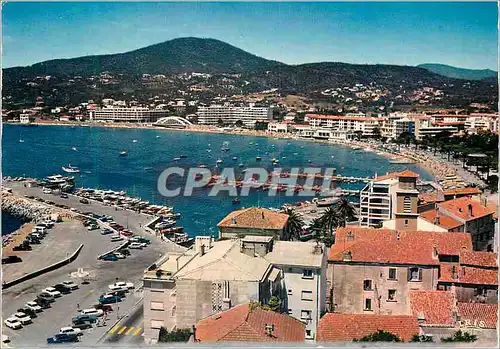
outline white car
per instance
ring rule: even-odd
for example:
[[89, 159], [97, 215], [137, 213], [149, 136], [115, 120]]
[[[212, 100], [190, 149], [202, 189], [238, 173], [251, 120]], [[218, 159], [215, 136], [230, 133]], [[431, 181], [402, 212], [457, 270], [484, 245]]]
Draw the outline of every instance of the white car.
[[112, 236], [111, 238], [111, 242], [115, 242], [124, 240], [125, 239], [121, 236]]
[[101, 309], [90, 308], [88, 309], [83, 309], [81, 312], [81, 314], [86, 315], [91, 315], [99, 317], [104, 315], [104, 311]]
[[133, 283], [129, 282], [117, 282], [112, 285], [109, 285], [108, 288], [112, 291], [123, 290], [127, 290], [134, 289], [135, 287], [135, 285]]
[[144, 247], [142, 243], [134, 242], [133, 242], [127, 247], [130, 249], [142, 249]]
[[68, 327], [64, 327], [60, 329], [59, 333], [64, 334], [71, 334], [78, 335], [78, 336], [83, 334], [82, 330], [78, 328]]
[[46, 194], [51, 194], [52, 192], [52, 190], [50, 189], [45, 188], [47, 189], [43, 189], [43, 193]]
[[25, 308], [29, 309], [35, 312], [41, 312], [43, 311], [42, 307], [35, 302], [34, 301], [30, 301], [25, 304]]
[[126, 258], [124, 254], [123, 256], [123, 254], [118, 252], [114, 252], [114, 255], [119, 259], [124, 259]]
[[4, 334], [2, 334], [2, 343], [9, 343], [10, 341], [10, 337]]
[[46, 288], [42, 291], [49, 294], [56, 298], [63, 296], [61, 294], [61, 293], [54, 288], [53, 287], [50, 287]]
[[63, 281], [62, 284], [70, 288], [70, 290], [74, 290], [79, 288], [79, 286], [75, 283], [73, 281], [67, 280], [65, 281]]
[[19, 329], [23, 327], [21, 322], [18, 319], [14, 318], [9, 318], [4, 321], [5, 326], [10, 328], [13, 329]]
[[32, 321], [31, 317], [26, 314], [22, 312], [18, 312], [13, 315], [10, 317], [16, 319], [23, 325], [31, 323]]

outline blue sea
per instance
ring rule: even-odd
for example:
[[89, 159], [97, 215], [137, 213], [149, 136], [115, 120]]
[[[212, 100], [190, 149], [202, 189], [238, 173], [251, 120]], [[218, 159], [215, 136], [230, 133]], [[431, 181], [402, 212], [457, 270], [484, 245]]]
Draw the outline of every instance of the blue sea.
[[1, 229], [2, 235], [6, 235], [11, 233], [15, 231], [20, 228], [23, 224], [24, 220], [20, 219], [2, 211], [1, 224]]
[[[202, 164], [214, 171], [217, 159], [223, 160], [219, 167], [237, 167], [240, 162], [247, 167], [265, 167], [272, 170], [271, 158], [279, 159], [281, 168], [300, 167], [334, 167], [339, 175], [365, 177], [408, 168], [420, 174], [423, 180], [433, 179], [429, 173], [414, 165], [390, 165], [389, 160], [375, 153], [339, 146], [296, 140], [272, 139], [264, 137], [202, 133], [170, 130], [126, 129], [91, 127], [47, 126], [29, 127], [14, 125], [3, 125], [3, 176], [23, 176], [40, 178], [62, 172], [61, 167], [70, 164], [82, 170], [76, 177], [76, 186], [126, 191], [129, 195], [140, 197], [153, 203], [170, 205], [183, 215], [178, 222], [191, 235], [209, 235], [217, 233], [216, 225], [223, 217], [234, 209], [258, 205], [262, 207], [279, 207], [285, 203], [294, 203], [308, 198], [293, 196], [287, 197], [283, 195], [271, 197], [265, 192], [252, 192], [250, 196], [241, 198], [240, 204], [234, 204], [227, 193], [212, 197], [207, 195], [208, 190], [197, 190], [192, 197], [181, 196], [170, 198], [162, 197], [157, 189], [157, 180], [160, 173], [169, 166], [194, 167]], [[360, 189], [364, 183], [340, 183], [341, 188]], [[224, 142], [228, 142], [230, 151], [226, 152], [220, 150]], [[119, 151], [128, 151], [128, 157], [119, 157]], [[174, 162], [181, 154], [187, 157]], [[256, 156], [260, 156], [262, 161], [256, 162]]]

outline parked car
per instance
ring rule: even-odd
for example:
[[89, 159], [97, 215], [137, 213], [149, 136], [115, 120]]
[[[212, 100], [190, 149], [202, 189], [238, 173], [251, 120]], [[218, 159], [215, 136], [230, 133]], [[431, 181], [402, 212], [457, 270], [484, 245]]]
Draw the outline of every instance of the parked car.
[[68, 195], [65, 193], [61, 193], [60, 197], [63, 198], [68, 198]]
[[93, 224], [89, 226], [86, 228], [90, 231], [94, 230], [99, 229], [99, 226], [97, 224]]
[[77, 284], [70, 280], [65, 280], [67, 281], [63, 281], [62, 284], [70, 288], [70, 290], [74, 290], [79, 288], [79, 286]]
[[113, 291], [116, 291], [115, 287], [119, 287], [120, 289], [127, 290], [134, 289], [135, 287], [135, 285], [133, 283], [129, 282], [118, 281], [111, 285], [108, 285], [108, 288]]
[[57, 290], [53, 287], [48, 287], [44, 289], [43, 292], [45, 292], [51, 295], [55, 298], [58, 298], [62, 296], [61, 292]]
[[64, 334], [60, 333], [58, 334], [57, 334], [53, 337], [48, 338], [47, 341], [48, 344], [57, 344], [73, 342], [78, 342], [80, 337], [74, 334]]
[[53, 295], [46, 292], [42, 292], [42, 293], [38, 295], [39, 300], [40, 299], [43, 299], [52, 303], [53, 302], [55, 302], [55, 297]]
[[17, 312], [10, 317], [16, 319], [23, 325], [29, 324], [33, 322], [32, 321], [31, 317], [26, 314], [22, 312]]
[[98, 299], [99, 303], [104, 304], [110, 304], [114, 303], [121, 302], [121, 297], [113, 295], [103, 295]]
[[58, 291], [63, 294], [67, 294], [71, 293], [71, 289], [67, 286], [61, 283], [62, 284], [57, 284], [52, 287]]
[[93, 327], [91, 323], [90, 322], [80, 321], [76, 321], [75, 323], [74, 321], [72, 327], [76, 329], [84, 330], [89, 329]]
[[133, 232], [124, 230], [119, 233], [122, 235], [128, 237], [130, 237], [134, 235]]
[[102, 309], [88, 308], [89, 309], [85, 309], [81, 310], [81, 314], [84, 315], [91, 315], [99, 317], [104, 315], [104, 311]]
[[113, 309], [111, 305], [107, 304], [101, 304], [99, 303], [93, 306], [96, 309], [100, 309], [104, 311], [105, 312], [109, 312], [113, 311]]
[[116, 242], [124, 240], [125, 239], [121, 236], [112, 236], [111, 238], [111, 242]]
[[37, 318], [37, 316], [36, 312], [30, 309], [25, 307], [26, 308], [21, 308], [16, 311], [19, 313], [23, 313], [30, 317], [32, 319]]
[[25, 304], [25, 308], [29, 309], [35, 312], [42, 312], [43, 310], [41, 306], [34, 301], [30, 301]]
[[130, 256], [130, 251], [128, 249], [124, 248], [121, 249], [117, 251], [125, 256]]
[[12, 318], [7, 318], [4, 322], [5, 326], [12, 329], [19, 329], [23, 327], [22, 324], [17, 318], [11, 317]]
[[41, 191], [45, 194], [51, 194], [52, 192], [52, 190], [47, 188], [46, 188]]
[[22, 262], [22, 260], [19, 256], [13, 255], [5, 257], [2, 258], [2, 264], [9, 264]]
[[78, 336], [82, 336], [83, 334], [82, 330], [80, 328], [76, 328], [68, 326], [69, 327], [64, 327], [60, 329], [59, 333], [64, 334], [74, 334]]
[[84, 198], [83, 198], [79, 200], [79, 202], [85, 204], [89, 204], [89, 200]]
[[104, 256], [103, 255], [102, 260], [107, 261], [116, 261], [119, 259], [115, 256], [117, 255], [111, 254], [109, 254]]
[[134, 242], [133, 242], [127, 247], [130, 249], [142, 249], [143, 247], [142, 243]]
[[20, 244], [14, 247], [13, 246], [13, 251], [31, 251], [32, 249], [32, 247], [27, 243], [24, 242]]
[[51, 301], [47, 299], [39, 298], [38, 298], [31, 302], [33, 302], [37, 304], [43, 309], [47, 309], [51, 307]]
[[73, 318], [72, 319], [72, 324], [84, 322], [93, 323], [97, 322], [97, 316], [93, 315], [85, 314], [80, 314]]
[[126, 256], [119, 252], [114, 252], [113, 254], [119, 259], [125, 259], [126, 257]]
[[112, 291], [105, 294], [108, 295], [112, 295], [117, 296], [121, 298], [125, 298], [126, 296], [126, 292], [128, 291], [122, 290], [115, 290], [117, 291]]
[[109, 229], [105, 229], [101, 231], [101, 235], [106, 235], [113, 234], [113, 231]]

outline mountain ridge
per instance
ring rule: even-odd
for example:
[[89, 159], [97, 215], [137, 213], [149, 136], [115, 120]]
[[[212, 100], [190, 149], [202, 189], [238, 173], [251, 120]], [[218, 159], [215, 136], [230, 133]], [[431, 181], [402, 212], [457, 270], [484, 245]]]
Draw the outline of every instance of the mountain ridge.
[[425, 63], [416, 66], [423, 68], [440, 75], [452, 78], [455, 78], [467, 80], [481, 80], [490, 78], [497, 77], [498, 72], [490, 69], [473, 69], [463, 68], [437, 63]]

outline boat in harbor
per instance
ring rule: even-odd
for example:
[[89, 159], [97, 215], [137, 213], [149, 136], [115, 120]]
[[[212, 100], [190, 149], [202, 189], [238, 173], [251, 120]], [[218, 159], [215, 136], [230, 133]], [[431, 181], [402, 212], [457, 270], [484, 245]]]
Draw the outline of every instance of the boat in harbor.
[[238, 160], [238, 158], [239, 157], [235, 156], [232, 158], [234, 161]]
[[256, 161], [261, 161], [262, 158], [259, 156], [257, 156], [256, 159]]
[[139, 141], [135, 139], [131, 142], [136, 143]]
[[67, 165], [69, 166], [63, 166], [62, 169], [64, 172], [71, 173], [79, 173], [80, 171], [81, 170], [77, 167], [75, 167], [70, 164]]
[[222, 163], [224, 161], [220, 159], [219, 159], [215, 162], [218, 164]]
[[240, 163], [239, 166], [241, 168], [245, 166], [243, 163]]
[[177, 161], [181, 160], [181, 158], [180, 157], [176, 157], [172, 160]]
[[24, 143], [25, 141], [23, 139], [19, 139], [19, 143]]
[[119, 156], [123, 157], [128, 155], [128, 152], [126, 151], [120, 151]]
[[75, 147], [70, 148], [74, 151], [77, 151], [77, 148]]
[[201, 164], [200, 164], [196, 167], [201, 168], [207, 168], [207, 165]]
[[229, 146], [229, 142], [225, 141], [224, 140], [222, 147], [221, 146], [221, 151], [226, 152], [230, 150]]
[[182, 158], [187, 158], [187, 155], [180, 155], [179, 158], [184, 159]]

